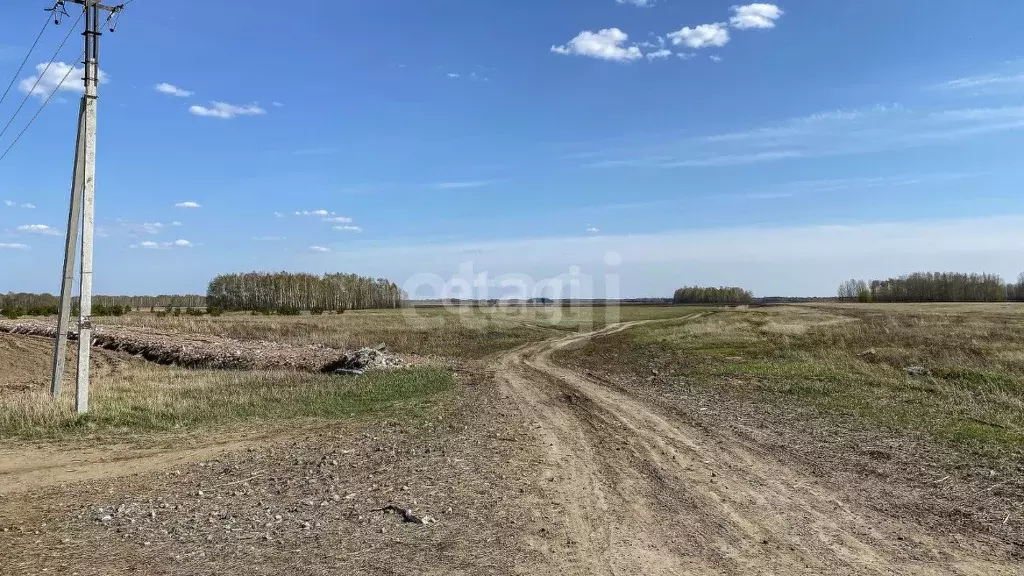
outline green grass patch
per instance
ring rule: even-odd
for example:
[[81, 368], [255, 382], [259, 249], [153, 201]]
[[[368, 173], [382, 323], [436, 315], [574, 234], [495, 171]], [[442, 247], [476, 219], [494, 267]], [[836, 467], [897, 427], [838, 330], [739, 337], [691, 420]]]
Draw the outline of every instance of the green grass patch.
[[[1024, 308], [917, 307], [913, 308], [790, 306], [743, 310], [724, 310], [695, 319], [653, 323], [603, 339], [598, 346], [605, 358], [612, 357], [614, 369], [649, 375], [652, 367], [688, 387], [747, 401], [809, 410], [843, 421], [843, 425], [902, 433], [925, 434], [956, 448], [994, 458], [1013, 457], [1024, 443]], [[909, 376], [905, 370], [909, 365], [927, 368], [928, 376]]]
[[400, 407], [413, 411], [432, 396], [453, 388], [454, 380], [450, 371], [437, 367], [420, 367], [371, 372], [359, 377], [349, 377], [291, 372], [192, 371], [154, 366], [142, 366], [123, 377], [99, 382], [92, 397], [88, 415], [75, 416], [71, 398], [65, 397], [53, 402], [45, 394], [15, 395], [0, 398], [0, 437], [37, 438], [95, 433], [118, 436], [150, 432], [184, 431], [210, 426], [241, 425], [258, 422], [269, 423], [300, 419], [338, 419]]

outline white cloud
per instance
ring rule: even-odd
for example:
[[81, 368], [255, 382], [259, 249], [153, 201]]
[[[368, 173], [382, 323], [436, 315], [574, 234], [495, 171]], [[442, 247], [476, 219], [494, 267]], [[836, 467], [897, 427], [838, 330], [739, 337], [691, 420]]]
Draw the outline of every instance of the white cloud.
[[325, 222], [334, 223], [345, 224], [352, 223], [353, 219], [350, 217], [338, 216], [323, 219]]
[[694, 28], [685, 27], [675, 32], [670, 33], [666, 36], [671, 40], [674, 45], [684, 45], [694, 49], [706, 48], [710, 46], [717, 47], [721, 47], [725, 45], [729, 42], [730, 38], [728, 29], [725, 23], [712, 23], [699, 25]]
[[173, 221], [172, 223], [171, 221], [171, 226], [182, 226], [182, 223], [179, 221]]
[[753, 3], [748, 5], [732, 7], [734, 14], [730, 19], [730, 23], [734, 28], [741, 29], [769, 29], [775, 27], [775, 21], [779, 19], [784, 13], [779, 7], [773, 4], [765, 3]]
[[805, 153], [798, 150], [779, 150], [746, 154], [726, 155], [714, 156], [702, 158], [663, 162], [657, 165], [667, 168], [692, 167], [733, 166], [804, 157]]
[[182, 239], [177, 239], [179, 240], [165, 242], [145, 241], [129, 246], [132, 248], [155, 249], [190, 248], [194, 246], [192, 242]]
[[460, 78], [461, 75], [458, 73], [451, 72], [453, 73], [447, 73], [447, 77], [451, 78], [456, 79]]
[[282, 218], [286, 216], [283, 213], [279, 212], [274, 212], [274, 216], [277, 218]]
[[331, 251], [329, 248], [321, 246], [310, 246], [309, 249], [311, 252], [320, 253], [328, 253]]
[[713, 54], [709, 56], [710, 60], [717, 63], [722, 61], [722, 57], [718, 55], [714, 54]]
[[343, 225], [341, 226], [334, 226], [333, 229], [337, 231], [349, 231], [359, 233], [363, 231], [361, 227], [352, 225]]
[[1024, 74], [999, 75], [995, 74], [963, 77], [932, 86], [931, 88], [974, 95], [993, 94], [1018, 94], [1024, 90]]
[[17, 227], [18, 231], [26, 233], [46, 235], [61, 235], [60, 231], [44, 224], [30, 224]]
[[661, 36], [654, 36], [652, 33], [652, 37], [656, 40], [654, 41], [646, 41], [638, 43], [637, 46], [644, 48], [661, 48], [665, 47], [666, 43], [665, 38]]
[[594, 226], [590, 225], [589, 224], [586, 228], [586, 232], [593, 234], [599, 233], [600, 229]]
[[168, 83], [162, 83], [155, 85], [154, 89], [161, 93], [179, 97], [189, 97], [193, 95], [193, 92], [178, 87]]
[[608, 28], [597, 32], [583, 31], [564, 46], [552, 46], [551, 51], [559, 54], [584, 56], [619, 62], [636, 60], [643, 56], [638, 46], [623, 46], [628, 39], [628, 35], [617, 28]]
[[37, 207], [33, 204], [29, 203], [24, 203], [20, 205], [20, 208], [27, 209], [34, 209]]
[[260, 236], [258, 237], [253, 237], [253, 240], [258, 241], [280, 241], [288, 239], [282, 236]]
[[[54, 62], [48, 68], [45, 63], [37, 64], [36, 69], [36, 75], [24, 79], [18, 84], [21, 92], [45, 98], [56, 89], [80, 93], [84, 91], [84, 67], [76, 67], [72, 64], [61, 62]], [[109, 81], [108, 75], [100, 69], [98, 78], [102, 84]]]
[[488, 181], [453, 181], [451, 182], [443, 182], [437, 183], [433, 186], [439, 189], [464, 189], [484, 187], [491, 183]]
[[616, 4], [630, 4], [639, 7], [650, 7], [655, 4], [655, 0], [616, 0]]
[[255, 104], [240, 106], [218, 101], [214, 101], [211, 108], [198, 105], [194, 105], [189, 108], [189, 112], [196, 116], [226, 119], [231, 119], [237, 116], [248, 116], [265, 115], [267, 111]]
[[284, 104], [278, 101], [273, 101], [272, 104], [274, 107], [278, 107], [279, 108], [284, 107]]
[[663, 139], [630, 149], [599, 154], [604, 159], [590, 163], [590, 167], [656, 167], [668, 168], [736, 165], [799, 158], [814, 158], [875, 153], [931, 145], [945, 141], [964, 140], [984, 135], [1024, 131], [1024, 106], [1017, 106], [919, 111], [896, 105], [881, 105], [862, 109], [827, 111], [790, 119], [746, 130], [701, 136]]
[[12, 207], [13, 207], [17, 204], [13, 201], [9, 200], [5, 200], [4, 202], [5, 206]]
[[194, 201], [186, 201], [175, 204], [175, 208], [179, 208], [194, 209], [201, 208], [201, 205]]
[[27, 245], [19, 243], [0, 243], [0, 250], [27, 250], [31, 248]]
[[696, 57], [696, 53], [690, 52], [681, 52], [676, 54], [677, 57], [681, 59], [686, 60], [692, 59]]
[[325, 217], [330, 215], [330, 212], [324, 209], [316, 209], [318, 210], [307, 211], [309, 210], [295, 211], [294, 214], [296, 216], [320, 216]]
[[672, 51], [668, 49], [661, 49], [656, 51], [647, 53], [646, 57], [650, 60], [666, 58], [672, 55]]

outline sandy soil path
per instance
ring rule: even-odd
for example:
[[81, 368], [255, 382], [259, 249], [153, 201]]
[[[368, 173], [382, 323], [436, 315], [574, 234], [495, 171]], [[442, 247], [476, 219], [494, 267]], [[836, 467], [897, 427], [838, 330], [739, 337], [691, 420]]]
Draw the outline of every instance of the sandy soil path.
[[552, 555], [552, 573], [573, 574], [847, 574], [976, 575], [1021, 574], [1022, 567], [995, 543], [973, 541], [956, 535], [928, 534], [916, 525], [851, 506], [844, 494], [824, 486], [811, 477], [789, 468], [752, 445], [744, 445], [724, 434], [714, 437], [663, 416], [627, 394], [554, 363], [550, 356], [558, 349], [592, 337], [627, 329], [638, 323], [622, 323], [588, 334], [576, 334], [521, 348], [501, 356], [496, 365], [498, 379], [528, 419], [534, 421], [548, 456], [540, 481], [559, 485], [566, 508], [564, 523], [570, 555]]

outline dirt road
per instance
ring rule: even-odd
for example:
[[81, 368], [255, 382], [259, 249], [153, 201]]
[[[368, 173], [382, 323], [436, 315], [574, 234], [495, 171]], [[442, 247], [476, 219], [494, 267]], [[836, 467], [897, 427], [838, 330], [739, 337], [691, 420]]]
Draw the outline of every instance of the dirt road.
[[[540, 483], [557, 485], [564, 503], [565, 546], [560, 550], [547, 550], [553, 563], [550, 574], [832, 574], [992, 575], [1022, 573], [1020, 564], [1011, 560], [999, 543], [977, 541], [951, 534], [929, 534], [916, 525], [850, 505], [844, 494], [778, 462], [754, 445], [744, 445], [725, 433], [708, 433], [666, 417], [622, 391], [552, 363], [552, 352], [582, 340], [630, 328], [637, 323], [624, 323], [589, 334], [577, 334], [521, 348], [503, 355], [497, 362], [498, 379], [534, 426], [548, 452]], [[554, 547], [549, 540], [531, 539], [533, 547]]]

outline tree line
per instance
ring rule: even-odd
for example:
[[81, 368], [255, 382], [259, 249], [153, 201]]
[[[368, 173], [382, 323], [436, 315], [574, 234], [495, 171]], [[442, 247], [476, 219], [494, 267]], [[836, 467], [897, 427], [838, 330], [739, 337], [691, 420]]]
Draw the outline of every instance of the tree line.
[[[95, 315], [105, 315], [114, 311], [123, 312], [134, 310], [163, 308], [168, 309], [177, 307], [192, 308], [201, 308], [205, 306], [205, 295], [184, 295], [135, 296], [121, 295], [122, 296], [93, 295], [93, 308]], [[60, 303], [59, 296], [46, 293], [9, 293], [0, 295], [0, 310], [21, 310], [23, 315], [43, 315], [56, 314]], [[72, 309], [79, 309], [80, 296], [72, 296]]]
[[320, 276], [314, 274], [281, 272], [277, 273], [250, 272], [218, 275], [209, 283], [206, 299], [208, 306], [228, 310], [277, 311], [291, 312], [300, 310], [319, 311], [342, 311], [352, 309], [395, 308], [401, 307], [404, 296], [399, 287], [386, 279], [363, 277], [353, 274], [327, 274]]
[[837, 293], [840, 299], [851, 301], [873, 302], [979, 302], [1024, 301], [1024, 272], [1019, 276], [1016, 283], [1006, 283], [1000, 276], [993, 274], [961, 273], [952, 272], [920, 272], [883, 280], [868, 281], [853, 279], [842, 282]]
[[704, 287], [694, 286], [680, 288], [675, 291], [673, 298], [673, 303], [678, 304], [750, 304], [753, 300], [753, 293], [738, 287]]
[[[48, 316], [58, 314], [60, 302], [59, 297], [49, 294], [10, 293], [0, 296], [0, 314], [9, 319], [13, 319], [23, 316]], [[107, 301], [102, 296], [95, 300], [92, 309], [93, 316], [120, 316], [132, 310], [130, 305], [114, 302], [112, 298]], [[73, 297], [71, 311], [73, 316], [77, 316], [80, 310], [78, 297]]]

